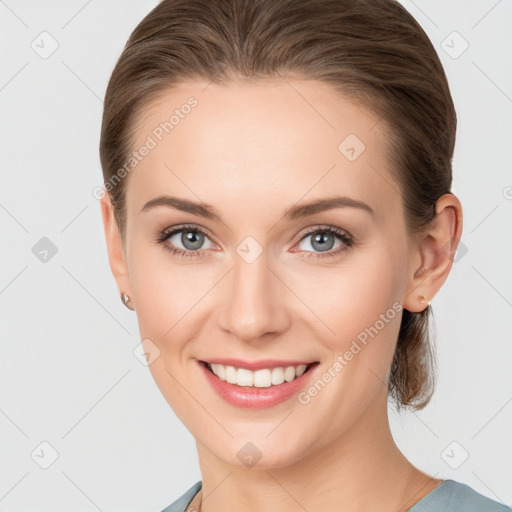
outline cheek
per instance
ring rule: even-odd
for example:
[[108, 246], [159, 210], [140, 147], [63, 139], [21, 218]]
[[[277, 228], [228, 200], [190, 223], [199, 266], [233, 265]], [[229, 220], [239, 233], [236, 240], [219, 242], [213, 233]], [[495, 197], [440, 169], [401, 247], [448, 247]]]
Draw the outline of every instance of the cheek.
[[208, 265], [199, 266], [194, 264], [186, 265], [171, 263], [172, 256], [160, 247], [152, 247], [146, 241], [146, 247], [142, 244], [132, 250], [129, 267], [131, 288], [136, 301], [136, 311], [141, 339], [151, 340], [148, 346], [152, 347], [157, 356], [149, 366], [152, 377], [168, 403], [183, 423], [187, 425], [203, 412], [194, 409], [194, 402], [185, 390], [190, 386], [190, 371], [193, 363], [188, 359], [192, 348], [190, 341], [199, 337], [201, 328], [204, 323], [201, 306], [204, 295], [211, 289], [213, 276], [206, 275]]
[[141, 334], [147, 337], [152, 337], [166, 345], [171, 345], [166, 341], [181, 339], [176, 333], [183, 332], [183, 326], [188, 324], [194, 317], [195, 307], [204, 295], [211, 287], [211, 281], [214, 277], [211, 266], [193, 263], [187, 264], [176, 263], [176, 257], [167, 252], [165, 248], [142, 240], [131, 252], [129, 269], [131, 286], [136, 302], [136, 308]]
[[318, 328], [317, 332], [322, 334], [319, 338], [333, 355], [333, 360], [339, 363], [333, 373], [340, 376], [332, 389], [337, 388], [339, 393], [350, 392], [350, 398], [345, 396], [344, 400], [355, 401], [368, 399], [387, 382], [387, 376], [392, 362], [402, 315], [402, 293], [404, 285], [404, 259], [395, 243], [395, 247], [376, 242], [352, 260], [347, 259], [347, 264], [325, 273], [316, 279], [315, 286], [308, 290], [308, 303], [311, 308], [329, 329]]
[[366, 250], [363, 256], [355, 256], [343, 265], [333, 269], [325, 269], [321, 272], [316, 271], [314, 281], [308, 281], [308, 285], [302, 292], [309, 306], [324, 322], [330, 329], [334, 339], [342, 341], [356, 336], [359, 332], [372, 325], [396, 302], [400, 303], [403, 284], [403, 263], [397, 253], [383, 249], [377, 251], [375, 246], [373, 250]]
[[[391, 251], [372, 252], [368, 251], [364, 258], [360, 258], [353, 267], [339, 268], [328, 276], [324, 276], [318, 284], [323, 287], [324, 293], [309, 294], [309, 302], [311, 307], [330, 329], [330, 333], [321, 326], [317, 329], [318, 338], [332, 355], [332, 361], [316, 383], [301, 398], [303, 404], [312, 403], [317, 415], [330, 418], [330, 426], [326, 428], [325, 435], [335, 435], [341, 424], [350, 425], [364, 412], [376, 396], [387, 393], [388, 374], [391, 366], [402, 315], [401, 295], [403, 265]], [[315, 398], [318, 393], [322, 398]]]
[[[195, 384], [191, 379], [191, 372], [197, 372], [196, 363], [192, 359], [197, 356], [197, 340], [204, 339], [204, 331], [211, 311], [215, 303], [214, 296], [216, 291], [214, 285], [219, 278], [219, 269], [213, 265], [193, 263], [187, 264], [178, 264], [172, 261], [173, 256], [160, 247], [154, 248], [144, 248], [141, 243], [141, 247], [132, 253], [130, 272], [130, 280], [133, 293], [136, 298], [136, 311], [141, 339], [150, 339], [158, 356], [149, 366], [153, 378], [168, 403], [183, 423], [189, 425], [205, 412], [195, 408], [196, 401], [190, 400], [190, 395], [186, 390]], [[199, 396], [198, 392], [191, 391], [193, 395]]]

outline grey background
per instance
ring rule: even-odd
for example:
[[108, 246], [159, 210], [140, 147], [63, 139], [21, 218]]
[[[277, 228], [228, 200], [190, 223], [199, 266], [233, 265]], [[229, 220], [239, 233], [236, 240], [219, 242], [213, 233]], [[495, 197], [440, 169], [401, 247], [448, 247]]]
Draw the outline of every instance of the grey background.
[[[0, 221], [2, 234], [0, 300], [2, 334], [0, 428], [3, 449], [0, 458], [0, 511], [160, 511], [201, 478], [193, 439], [164, 400], [150, 374], [133, 353], [140, 341], [135, 315], [122, 306], [109, 268], [98, 202], [91, 191], [102, 183], [98, 149], [103, 97], [110, 73], [132, 29], [157, 2], [140, 0], [43, 2], [0, 0], [0, 51], [1, 153]], [[458, 135], [454, 161], [454, 190], [464, 206], [463, 249], [458, 254], [448, 281], [433, 301], [440, 380], [433, 401], [423, 412], [399, 414], [390, 406], [390, 417], [396, 442], [412, 462], [428, 474], [463, 482], [497, 501], [512, 504], [512, 427], [511, 340], [512, 320], [511, 225], [512, 215], [511, 128], [512, 110], [512, 0], [402, 1], [430, 36], [445, 66], [458, 114]], [[45, 59], [37, 51], [50, 50], [53, 38], [59, 47]], [[49, 245], [46, 236], [57, 249], [56, 254], [39, 252]], [[470, 47], [459, 55], [466, 40]]]

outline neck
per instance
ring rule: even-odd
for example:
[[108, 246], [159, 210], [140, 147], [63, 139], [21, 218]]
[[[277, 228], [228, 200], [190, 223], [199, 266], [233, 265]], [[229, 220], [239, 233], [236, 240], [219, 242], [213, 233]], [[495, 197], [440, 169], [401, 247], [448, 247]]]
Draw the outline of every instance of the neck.
[[201, 512], [221, 512], [229, 502], [229, 508], [241, 512], [257, 511], [276, 512], [284, 510], [330, 510], [341, 508], [355, 512], [371, 510], [392, 510], [398, 512], [405, 512], [441, 482], [420, 471], [409, 462], [396, 446], [389, 427], [386, 398], [379, 406], [370, 406], [361, 418], [347, 431], [311, 454], [285, 467], [259, 468], [249, 468], [231, 465], [218, 458], [202, 444], [197, 443], [202, 479], [202, 501]]

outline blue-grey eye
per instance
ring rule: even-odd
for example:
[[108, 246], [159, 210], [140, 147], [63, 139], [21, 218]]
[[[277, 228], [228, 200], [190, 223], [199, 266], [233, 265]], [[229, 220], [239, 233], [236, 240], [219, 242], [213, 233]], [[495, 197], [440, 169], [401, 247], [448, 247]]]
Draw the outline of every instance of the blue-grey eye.
[[[336, 239], [339, 239], [340, 237], [331, 231], [327, 230], [318, 230], [305, 236], [299, 243], [300, 249], [308, 251], [312, 250], [318, 252], [324, 252], [340, 246], [343, 243], [340, 241], [338, 246], [334, 247]], [[312, 242], [306, 243], [306, 247], [300, 246], [303, 242], [305, 242], [309, 240]]]
[[[172, 245], [176, 246], [177, 248], [182, 249], [193, 251], [200, 249], [207, 249], [211, 247], [211, 243], [206, 235], [196, 230], [188, 228], [184, 228], [171, 235], [168, 239]], [[204, 247], [203, 248], [203, 244], [208, 240], [210, 242], [210, 246]]]

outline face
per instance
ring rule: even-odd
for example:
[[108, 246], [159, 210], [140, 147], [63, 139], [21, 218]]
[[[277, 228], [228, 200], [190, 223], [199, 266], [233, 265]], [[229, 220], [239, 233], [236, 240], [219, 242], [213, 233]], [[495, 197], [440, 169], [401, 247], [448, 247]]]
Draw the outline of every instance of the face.
[[[363, 432], [368, 418], [385, 414], [388, 377], [408, 288], [411, 260], [399, 186], [393, 179], [385, 154], [384, 121], [321, 82], [290, 79], [216, 85], [197, 82], [184, 83], [152, 103], [137, 123], [134, 147], [152, 146], [128, 176], [126, 196], [127, 227], [125, 252], [129, 289], [136, 310], [141, 337], [152, 356], [150, 370], [164, 397], [193, 436], [211, 455], [228, 464], [243, 466], [245, 455], [255, 455], [259, 467], [285, 467], [356, 431]], [[214, 362], [217, 377], [206, 368], [205, 362]], [[178, 109], [171, 128], [163, 123]], [[222, 381], [235, 376], [237, 384]]]

